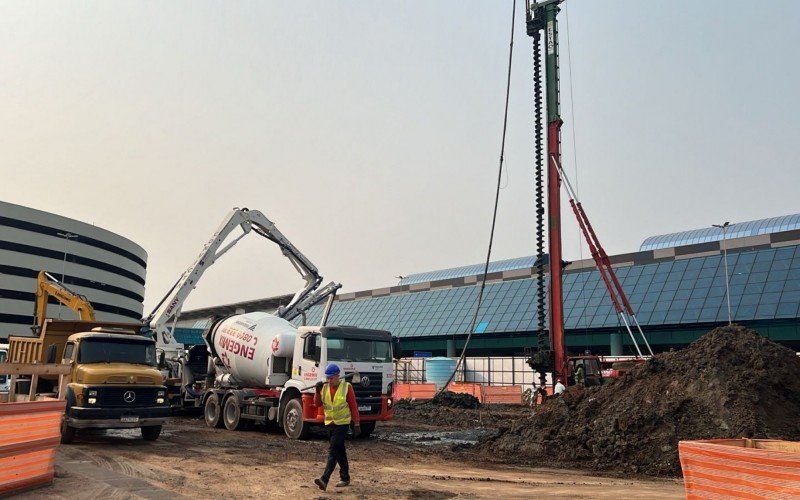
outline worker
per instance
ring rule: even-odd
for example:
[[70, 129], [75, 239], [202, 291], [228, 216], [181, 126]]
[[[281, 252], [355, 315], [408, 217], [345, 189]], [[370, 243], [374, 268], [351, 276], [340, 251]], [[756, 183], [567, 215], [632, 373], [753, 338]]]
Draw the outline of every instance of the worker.
[[564, 384], [562, 382], [561, 378], [557, 378], [556, 383], [554, 389], [554, 394], [560, 394], [564, 392], [565, 392], [566, 388]]
[[325, 369], [326, 384], [320, 381], [316, 385], [314, 404], [323, 407], [324, 413], [324, 422], [329, 438], [329, 451], [326, 467], [321, 477], [315, 479], [314, 482], [320, 489], [324, 491], [338, 462], [340, 479], [335, 487], [347, 487], [350, 483], [349, 465], [345, 447], [345, 437], [352, 420], [354, 424], [354, 438], [360, 434], [360, 419], [354, 391], [350, 383], [340, 379], [340, 369], [338, 365], [331, 363]]
[[584, 386], [585, 380], [585, 375], [583, 363], [578, 363], [576, 368], [574, 377], [575, 379], [575, 384], [579, 386]]

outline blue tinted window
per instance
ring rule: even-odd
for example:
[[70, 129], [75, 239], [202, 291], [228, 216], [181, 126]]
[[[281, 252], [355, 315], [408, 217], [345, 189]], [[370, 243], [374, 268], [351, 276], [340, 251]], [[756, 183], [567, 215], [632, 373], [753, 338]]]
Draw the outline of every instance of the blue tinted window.
[[756, 311], [756, 319], [764, 319], [773, 318], [777, 310], [778, 303], [766, 304], [761, 303], [758, 307]]
[[696, 308], [698, 309], [687, 309], [684, 313], [682, 320], [684, 322], [696, 322], [700, 315], [702, 309]]

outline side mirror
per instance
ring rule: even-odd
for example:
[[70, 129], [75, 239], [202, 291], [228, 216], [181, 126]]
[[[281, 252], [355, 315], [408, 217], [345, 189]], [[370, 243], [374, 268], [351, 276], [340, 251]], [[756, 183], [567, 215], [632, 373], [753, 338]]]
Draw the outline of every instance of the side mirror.
[[392, 339], [392, 354], [394, 359], [397, 360], [402, 358], [402, 350], [400, 345], [400, 341], [399, 337], [393, 336]]
[[51, 364], [56, 362], [56, 357], [57, 345], [55, 344], [51, 344], [48, 348], [46, 354], [46, 363]]
[[158, 365], [159, 369], [163, 369], [167, 366], [166, 364], [165, 353], [163, 350], [159, 352], [158, 359]]

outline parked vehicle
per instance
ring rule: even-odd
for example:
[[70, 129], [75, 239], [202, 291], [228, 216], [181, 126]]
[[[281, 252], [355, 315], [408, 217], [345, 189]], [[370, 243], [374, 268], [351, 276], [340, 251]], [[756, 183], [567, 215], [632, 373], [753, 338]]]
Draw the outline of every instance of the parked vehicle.
[[289, 438], [298, 439], [307, 438], [312, 426], [324, 424], [323, 407], [314, 405], [314, 385], [324, 379], [324, 368], [330, 361], [339, 364], [345, 378], [350, 378], [355, 392], [360, 417], [362, 437], [370, 436], [378, 421], [390, 420], [393, 415], [393, 376], [392, 337], [388, 332], [343, 326], [296, 327], [284, 319], [262, 311], [223, 318], [213, 324], [205, 338], [211, 357], [206, 390], [202, 396], [206, 424], [211, 427], [225, 427], [230, 430], [244, 429], [254, 422], [273, 422], [282, 427]]
[[[38, 338], [22, 337], [9, 337], [8, 361], [12, 363], [52, 363], [58, 360], [73, 367], [65, 379], [67, 404], [61, 428], [61, 443], [71, 443], [78, 429], [140, 428], [144, 440], [156, 440], [171, 412], [161, 374], [157, 368], [155, 340], [140, 334], [140, 324], [110, 323], [86, 321], [67, 321], [46, 319]], [[37, 381], [21, 380], [17, 383], [36, 384], [36, 392], [58, 394], [59, 378], [40, 375]]]

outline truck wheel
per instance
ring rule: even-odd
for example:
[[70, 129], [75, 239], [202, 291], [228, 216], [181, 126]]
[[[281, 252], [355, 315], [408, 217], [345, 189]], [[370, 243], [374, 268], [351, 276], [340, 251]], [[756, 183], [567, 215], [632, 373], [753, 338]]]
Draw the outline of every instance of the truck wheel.
[[143, 440], [152, 441], [156, 440], [159, 436], [162, 429], [162, 425], [158, 425], [154, 426], [146, 426], [140, 428]]
[[368, 422], [361, 422], [360, 427], [360, 433], [357, 439], [368, 439], [371, 434], [374, 430], [376, 426], [376, 422], [372, 421]]
[[77, 431], [77, 429], [68, 425], [67, 420], [68, 416], [66, 414], [62, 416], [61, 429], [61, 437], [60, 442], [63, 444], [69, 444], [73, 442]]
[[238, 399], [234, 396], [226, 398], [222, 418], [224, 425], [228, 430], [244, 430], [248, 421], [245, 419], [241, 419], [241, 410]]
[[75, 404], [75, 399], [74, 392], [68, 388], [66, 396], [66, 410], [62, 417], [60, 429], [61, 431], [61, 438], [60, 442], [63, 444], [69, 444], [73, 442], [76, 435], [77, 429], [68, 425], [67, 422], [68, 421], [70, 408]]
[[301, 399], [296, 398], [289, 401], [284, 408], [283, 419], [283, 425], [285, 434], [292, 439], [304, 439], [308, 437], [310, 426], [303, 421], [303, 413]]
[[214, 427], [221, 428], [224, 424], [223, 420], [221, 417], [222, 412], [220, 406], [218, 394], [211, 394], [206, 401], [204, 409], [204, 413], [205, 421], [208, 427]]

